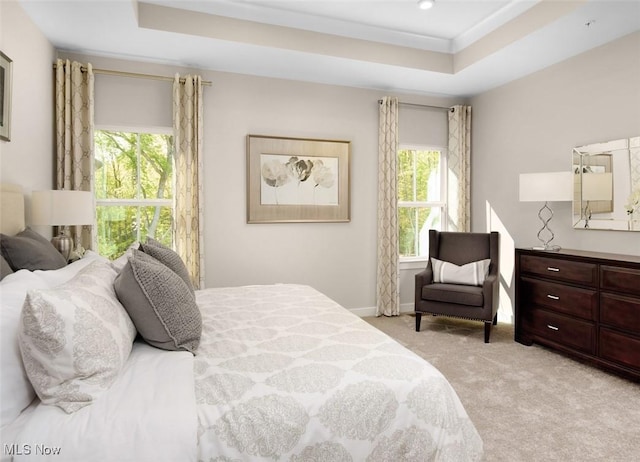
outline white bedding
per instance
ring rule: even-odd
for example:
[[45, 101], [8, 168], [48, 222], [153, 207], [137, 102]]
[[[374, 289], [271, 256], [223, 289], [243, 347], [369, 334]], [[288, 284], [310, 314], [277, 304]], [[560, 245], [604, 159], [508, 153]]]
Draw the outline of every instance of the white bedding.
[[408, 461], [478, 461], [482, 453], [482, 442], [450, 384], [435, 368], [378, 330], [310, 287], [294, 285], [273, 285], [203, 290], [196, 294], [203, 316], [203, 335], [195, 363], [196, 391], [199, 427], [199, 461], [247, 460]]
[[12, 442], [6, 441], [3, 433], [3, 454], [8, 457], [4, 444], [15, 444], [14, 460], [38, 461], [43, 460], [90, 462], [159, 462], [191, 461], [196, 459], [196, 414], [193, 374], [193, 356], [187, 352], [171, 352], [160, 350], [143, 343], [136, 342], [122, 374], [112, 387], [93, 404], [69, 415], [56, 406], [33, 403], [26, 422], [17, 422], [20, 431], [12, 436]]
[[[70, 415], [55, 406], [41, 404], [37, 399], [15, 420], [1, 429], [2, 460], [111, 461], [197, 462], [326, 460], [331, 461], [476, 461], [482, 457], [482, 442], [451, 386], [434, 367], [314, 289], [298, 285], [273, 285], [201, 290], [195, 294], [203, 316], [203, 335], [196, 357], [187, 352], [168, 352], [137, 341], [125, 366], [115, 383], [94, 403]], [[65, 282], [73, 271], [49, 272], [46, 284], [38, 272], [8, 279], [6, 287], [25, 276], [31, 287]], [[16, 355], [14, 348], [6, 348], [3, 354]], [[3, 304], [9, 300], [10, 290], [3, 294]]]
[[1, 328], [0, 343], [2, 366], [0, 370], [0, 388], [2, 400], [2, 427], [0, 431], [0, 461], [20, 460], [95, 461], [99, 462], [126, 461], [191, 461], [196, 459], [197, 428], [193, 374], [193, 354], [186, 352], [170, 352], [154, 348], [144, 343], [135, 342], [125, 367], [116, 381], [95, 403], [69, 415], [57, 406], [43, 404], [37, 399], [22, 366], [17, 337], [21, 308], [27, 290], [50, 288], [66, 282], [93, 262], [107, 260], [91, 251], [84, 258], [56, 271], [19, 271], [4, 278], [0, 284], [0, 324]]

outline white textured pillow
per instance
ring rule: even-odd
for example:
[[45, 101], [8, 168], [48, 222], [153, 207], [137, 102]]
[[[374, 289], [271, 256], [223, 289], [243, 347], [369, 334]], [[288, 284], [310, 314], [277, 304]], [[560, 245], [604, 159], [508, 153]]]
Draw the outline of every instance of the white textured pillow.
[[117, 299], [113, 286], [117, 273], [108, 262], [95, 262], [78, 273], [74, 278], [62, 285], [52, 289], [30, 291], [24, 304], [21, 318], [22, 324], [18, 337], [21, 353], [27, 374], [37, 394], [43, 403], [57, 405], [69, 414], [91, 403], [113, 383], [129, 356], [136, 333], [135, 328], [127, 313]]
[[490, 259], [486, 259], [473, 262], [460, 266], [456, 265], [452, 263], [431, 258], [433, 270], [433, 278], [435, 283], [446, 283], [481, 286], [487, 276], [490, 264]]
[[68, 281], [84, 268], [96, 260], [108, 262], [105, 258], [92, 251], [87, 251], [83, 258], [60, 269], [47, 271], [35, 271], [21, 270], [9, 275], [0, 282], [0, 359], [0, 423], [2, 427], [13, 422], [35, 397], [35, 392], [26, 374], [20, 351], [18, 340], [18, 334], [21, 324], [21, 313], [27, 292], [34, 289], [44, 289], [51, 288]]

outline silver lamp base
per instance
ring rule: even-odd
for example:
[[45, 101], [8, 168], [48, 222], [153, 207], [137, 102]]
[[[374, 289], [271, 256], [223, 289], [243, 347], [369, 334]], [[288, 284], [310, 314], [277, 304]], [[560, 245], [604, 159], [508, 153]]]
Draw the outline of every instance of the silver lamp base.
[[62, 232], [59, 235], [52, 238], [51, 242], [56, 249], [61, 253], [65, 260], [65, 261], [69, 261], [70, 256], [73, 248], [73, 239], [67, 235]]
[[544, 205], [539, 211], [538, 216], [543, 225], [541, 229], [538, 231], [537, 236], [542, 244], [542, 246], [533, 247], [534, 250], [555, 251], [559, 251], [562, 247], [550, 244], [555, 236], [548, 224], [554, 216], [552, 209], [549, 207], [546, 201]]

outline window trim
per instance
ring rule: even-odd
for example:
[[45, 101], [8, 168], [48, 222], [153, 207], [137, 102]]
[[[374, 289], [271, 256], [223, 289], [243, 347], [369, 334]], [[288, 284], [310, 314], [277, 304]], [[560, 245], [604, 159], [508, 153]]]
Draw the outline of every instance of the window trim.
[[[441, 208], [443, 230], [446, 231], [448, 222], [446, 218], [448, 206], [447, 201], [447, 175], [448, 167], [447, 163], [448, 157], [448, 148], [441, 146], [429, 145], [401, 144], [398, 147], [397, 152], [403, 150], [426, 151], [440, 151], [440, 157], [441, 174], [440, 183], [440, 196], [441, 200], [437, 201], [397, 201], [397, 207], [413, 207], [424, 208], [437, 207]], [[428, 256], [399, 256], [399, 261], [401, 270], [422, 268], [429, 258]]]
[[119, 125], [112, 125], [103, 124], [94, 126], [94, 131], [115, 131], [120, 132], [141, 133], [150, 134], [169, 135], [173, 135], [173, 127], [157, 126], [141, 126]]
[[174, 203], [174, 199], [160, 199], [155, 198], [151, 199], [96, 199], [96, 205], [109, 206], [139, 206], [143, 207], [148, 206], [152, 207], [159, 206], [169, 206], [173, 207]]

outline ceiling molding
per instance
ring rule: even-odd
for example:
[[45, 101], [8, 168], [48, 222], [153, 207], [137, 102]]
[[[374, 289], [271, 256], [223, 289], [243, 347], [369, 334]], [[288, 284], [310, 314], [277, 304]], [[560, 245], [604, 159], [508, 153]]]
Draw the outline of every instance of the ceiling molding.
[[543, 0], [505, 24], [489, 33], [454, 55], [454, 73], [458, 72], [540, 29], [575, 11], [587, 3], [587, 0], [580, 0], [559, 2], [547, 0]]
[[451, 40], [448, 51], [453, 53], [457, 53], [463, 49], [471, 45], [493, 31], [519, 16], [543, 0], [527, 1], [513, 0], [509, 3], [483, 20]]
[[437, 52], [335, 35], [264, 23], [175, 8], [148, 3], [138, 2], [138, 27], [160, 31], [170, 32], [254, 45], [336, 57], [449, 74], [453, 73], [453, 56], [448, 53]]
[[376, 0], [355, 0], [347, 2], [305, 2], [290, 0], [143, 0], [78, 1], [58, 0], [18, 0], [20, 5], [55, 49], [92, 56], [105, 56], [133, 61], [159, 63], [197, 69], [395, 92], [462, 97], [478, 94], [522, 77], [611, 41], [640, 30], [640, 1], [586, 0], [443, 0], [426, 13], [418, 9], [414, 0], [386, 0], [373, 10], [369, 8]]

